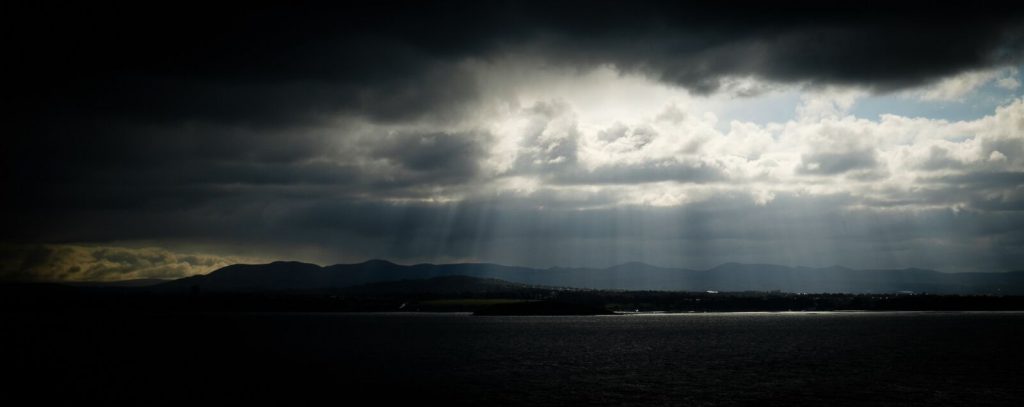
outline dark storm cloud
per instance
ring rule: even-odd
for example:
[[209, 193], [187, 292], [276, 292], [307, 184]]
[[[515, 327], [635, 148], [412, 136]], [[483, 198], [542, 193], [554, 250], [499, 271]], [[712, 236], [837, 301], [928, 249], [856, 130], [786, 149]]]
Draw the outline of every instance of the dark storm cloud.
[[507, 53], [536, 54], [552, 63], [585, 66], [611, 64], [700, 92], [714, 91], [723, 77], [751, 75], [774, 81], [849, 84], [884, 90], [916, 85], [957, 72], [1019, 61], [1024, 44], [1020, 9], [942, 8], [909, 5], [887, 9], [859, 8], [711, 7], [672, 2], [567, 2], [448, 2], [441, 4], [390, 2], [354, 3], [329, 9], [232, 8], [138, 5], [129, 6], [15, 7], [8, 14], [13, 21], [18, 95], [26, 110], [70, 114], [114, 114], [141, 120], [224, 120], [270, 124], [350, 111], [380, 120], [399, 120], [453, 109], [476, 95], [475, 87], [457, 64], [470, 58], [487, 59]]
[[320, 11], [257, 8], [249, 9], [105, 5], [101, 6], [13, 10], [18, 18], [18, 67], [31, 81], [19, 84], [26, 92], [27, 108], [43, 108], [62, 115], [99, 114], [144, 121], [218, 120], [272, 125], [352, 110], [384, 121], [413, 117], [428, 110], [435, 115], [455, 101], [466, 99], [472, 91], [450, 64], [453, 59], [407, 42], [410, 33], [391, 33], [387, 23], [389, 6], [366, 15], [358, 5]]
[[329, 9], [234, 8], [141, 5], [11, 7], [8, 13], [13, 34], [10, 99], [17, 102], [14, 117], [22, 132], [61, 140], [76, 135], [103, 137], [111, 120], [139, 123], [224, 122], [271, 127], [322, 120], [346, 113], [383, 121], [454, 117], [480, 94], [463, 61], [487, 61], [507, 54], [536, 56], [552, 64], [584, 67], [609, 64], [699, 92], [715, 91], [723, 77], [752, 75], [770, 81], [857, 85], [884, 91], [917, 85], [958, 72], [1020, 61], [1024, 40], [1019, 9], [902, 8], [879, 10], [865, 8], [809, 9], [711, 7], [659, 2], [544, 2], [454, 2], [437, 5], [395, 2], [354, 3]]

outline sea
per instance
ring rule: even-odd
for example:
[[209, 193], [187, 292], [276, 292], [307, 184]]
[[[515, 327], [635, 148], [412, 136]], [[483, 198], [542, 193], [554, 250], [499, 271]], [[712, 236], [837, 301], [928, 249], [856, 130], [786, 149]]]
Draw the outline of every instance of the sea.
[[719, 313], [585, 316], [489, 317], [450, 313], [205, 313], [88, 312], [34, 313], [0, 312], [0, 355], [5, 379], [0, 380], [0, 402], [4, 405], [324, 405], [625, 406], [741, 406], [752, 405], [905, 406], [1024, 405], [1024, 312], [845, 312]]

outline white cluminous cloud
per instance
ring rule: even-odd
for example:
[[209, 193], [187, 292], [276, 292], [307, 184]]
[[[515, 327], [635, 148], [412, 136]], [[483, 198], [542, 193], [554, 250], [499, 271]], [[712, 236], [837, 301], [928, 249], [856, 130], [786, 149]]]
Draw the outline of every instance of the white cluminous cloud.
[[[603, 197], [600, 205], [680, 205], [724, 193], [748, 193], [751, 200], [764, 205], [780, 192], [809, 196], [840, 193], [848, 196], [849, 205], [863, 208], [874, 205], [916, 207], [971, 207], [969, 201], [999, 195], [994, 189], [1015, 190], [1015, 184], [961, 185], [942, 181], [954, 176], [1024, 171], [1024, 129], [1024, 104], [1018, 97], [983, 117], [962, 121], [885, 114], [874, 120], [850, 115], [851, 107], [868, 92], [854, 88], [811, 89], [803, 93], [789, 120], [760, 123], [738, 120], [720, 124], [714, 98], [736, 97], [724, 95], [696, 99], [684, 92], [628, 75], [613, 75], [604, 68], [575, 77], [567, 74], [559, 82], [552, 72], [539, 86], [508, 87], [496, 93], [505, 105], [473, 120], [495, 140], [481, 147], [480, 172], [485, 175], [472, 181], [484, 192], [520, 196], [558, 190], [550, 199], [595, 203], [578, 195]], [[620, 101], [615, 115], [595, 114], [591, 107], [603, 112], [610, 101]], [[595, 77], [602, 81], [601, 102], [593, 102]], [[622, 81], [625, 94], [614, 94], [615, 81]], [[439, 195], [462, 189], [436, 189]], [[937, 192], [922, 198], [922, 191]]]

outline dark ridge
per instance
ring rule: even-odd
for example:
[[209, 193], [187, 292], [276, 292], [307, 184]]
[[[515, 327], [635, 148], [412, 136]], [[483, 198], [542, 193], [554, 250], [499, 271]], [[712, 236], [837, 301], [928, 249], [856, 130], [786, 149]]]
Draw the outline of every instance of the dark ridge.
[[380, 259], [371, 259], [359, 264], [368, 267], [391, 267], [400, 266], [397, 264], [386, 260]]

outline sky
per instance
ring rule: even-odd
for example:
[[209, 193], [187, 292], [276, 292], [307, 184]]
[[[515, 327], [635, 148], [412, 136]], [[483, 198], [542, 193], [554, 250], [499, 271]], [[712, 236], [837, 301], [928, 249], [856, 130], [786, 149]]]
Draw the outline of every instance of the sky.
[[634, 261], [669, 267], [708, 268], [727, 262], [866, 268], [927, 268], [950, 272], [1024, 270], [1024, 10], [1010, 5], [944, 8], [912, 2], [896, 7], [723, 7], [676, 2], [384, 2], [342, 4], [330, 9], [272, 7], [229, 8], [195, 7], [174, 3], [10, 6], [4, 17], [8, 39], [0, 229], [0, 279], [49, 281], [172, 278], [206, 272], [232, 263], [292, 260], [329, 264], [384, 258], [400, 263], [486, 262], [537, 267], [603, 267]]

